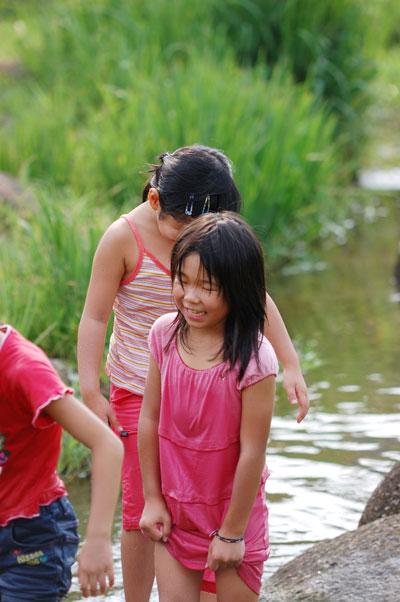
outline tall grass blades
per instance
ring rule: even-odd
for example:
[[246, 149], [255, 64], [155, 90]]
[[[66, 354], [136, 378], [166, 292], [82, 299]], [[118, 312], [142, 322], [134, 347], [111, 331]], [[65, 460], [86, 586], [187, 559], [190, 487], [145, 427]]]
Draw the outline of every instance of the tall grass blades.
[[77, 331], [91, 269], [92, 258], [108, 216], [103, 221], [88, 200], [62, 196], [54, 193], [37, 191], [38, 209], [23, 219], [17, 218], [7, 234], [7, 244], [1, 245], [0, 260], [0, 271], [2, 275], [1, 300], [1, 318], [17, 327], [24, 335], [40, 344], [49, 355], [74, 359]]
[[370, 17], [372, 8], [368, 5], [378, 2], [367, 3], [357, 0], [331, 0], [325, 3], [318, 0], [279, 0], [215, 0], [215, 17], [218, 22], [224, 21], [240, 62], [254, 65], [261, 55], [271, 69], [279, 62], [285, 61], [290, 68], [297, 82], [309, 81], [316, 98], [324, 99], [339, 118], [337, 135], [346, 136], [347, 148], [347, 160], [353, 158], [356, 167], [364, 138], [363, 116], [371, 101], [368, 84], [374, 73], [373, 61], [377, 46], [374, 22]]
[[37, 287], [37, 282], [32, 272], [28, 257], [24, 258], [23, 254], [19, 253], [14, 245], [15, 241], [11, 244], [3, 242], [0, 247], [0, 271], [1, 275], [0, 298], [0, 321], [11, 324], [26, 336], [29, 337], [32, 332], [34, 323], [39, 312], [39, 291]]
[[90, 450], [71, 436], [68, 432], [64, 431], [62, 439], [62, 446], [58, 466], [59, 473], [65, 478], [76, 474], [80, 477], [85, 477], [89, 476], [91, 468], [91, 455]]
[[[93, 256], [103, 230], [124, 210], [130, 210], [138, 201], [145, 178], [140, 172], [162, 152], [197, 142], [220, 148], [234, 161], [236, 179], [244, 200], [244, 214], [265, 242], [269, 262], [291, 254], [299, 243], [307, 244], [317, 239], [326, 220], [342, 215], [346, 200], [331, 189], [344, 188], [354, 167], [347, 158], [357, 155], [362, 134], [362, 115], [368, 100], [373, 21], [367, 22], [362, 0], [205, 0], [196, 3], [185, 0], [95, 0], [24, 0], [0, 5], [0, 34], [7, 47], [5, 58], [17, 58], [21, 63], [18, 77], [0, 72], [0, 168], [30, 184], [36, 201], [28, 211], [19, 207], [8, 214], [0, 229], [0, 319], [11, 323], [50, 354], [74, 362], [77, 331], [89, 279]], [[60, 467], [67, 473], [89, 469], [87, 450], [65, 435]]]
[[[236, 176], [245, 201], [245, 214], [253, 224], [262, 225], [272, 247], [278, 240], [280, 250], [293, 239], [293, 224], [298, 224], [301, 215], [302, 236], [312, 239], [310, 225], [319, 211], [321, 220], [330, 200], [326, 198], [322, 204], [322, 193], [331, 184], [339, 166], [332, 139], [335, 121], [314, 98], [307, 86], [296, 86], [284, 69], [278, 69], [269, 80], [265, 79], [262, 61], [253, 69], [240, 69], [228, 49], [223, 60], [216, 61], [207, 50], [201, 57], [193, 50], [187, 52], [185, 61], [177, 61], [168, 67], [161, 63], [150, 74], [142, 72], [139, 65], [132, 70], [130, 82], [122, 89], [102, 82], [98, 82], [99, 106], [80, 121], [75, 118], [80, 102], [74, 90], [68, 95], [63, 116], [58, 99], [63, 96], [61, 90], [42, 91], [33, 97], [28, 93], [34, 111], [19, 110], [14, 137], [7, 146], [14, 147], [12, 155], [19, 158], [18, 164], [13, 166], [17, 171], [23, 163], [30, 177], [45, 178], [54, 185], [69, 185], [76, 195], [94, 194], [99, 198], [115, 200], [117, 204], [130, 202], [132, 206], [140, 195], [144, 179], [137, 174], [162, 151], [197, 142], [222, 148], [233, 160], [237, 168]], [[59, 259], [50, 248], [52, 259], [59, 264]], [[47, 215], [43, 207], [42, 218]], [[40, 121], [34, 118], [40, 113]]]
[[[245, 216], [267, 237], [270, 256], [288, 252], [300, 237], [303, 242], [315, 240], [327, 213], [337, 206], [327, 191], [338, 181], [346, 181], [349, 172], [343, 138], [334, 137], [338, 124], [325, 101], [328, 80], [318, 74], [323, 67], [342, 88], [347, 79], [330, 56], [333, 51], [341, 56], [351, 49], [349, 15], [355, 16], [360, 4], [343, 0], [326, 3], [300, 3], [296, 0], [278, 2], [253, 0], [206, 0], [202, 3], [156, 1], [151, 3], [103, 0], [83, 3], [77, 0], [44, 4], [35, 1], [13, 4], [21, 55], [31, 77], [15, 83], [0, 102], [1, 111], [6, 117], [0, 147], [0, 160], [4, 170], [17, 174], [22, 171], [27, 179], [45, 181], [55, 190], [66, 188], [74, 199], [69, 208], [60, 209], [48, 198], [41, 207], [39, 227], [34, 220], [27, 232], [33, 241], [41, 237], [48, 242], [40, 254], [42, 264], [55, 275], [67, 305], [80, 294], [75, 290], [88, 278], [76, 274], [79, 245], [70, 250], [57, 220], [68, 223], [73, 237], [77, 230], [72, 225], [75, 199], [90, 194], [99, 204], [112, 200], [116, 206], [136, 204], [144, 180], [137, 173], [160, 152], [195, 142], [221, 147], [236, 163], [236, 178], [245, 199]], [[238, 35], [256, 25], [260, 30], [252, 68], [237, 65], [235, 42], [229, 23], [236, 23]], [[360, 57], [354, 50], [345, 60], [357, 62]], [[220, 16], [215, 32], [212, 27], [217, 9]], [[266, 45], [277, 39], [272, 50]], [[265, 61], [275, 66], [271, 72]], [[269, 6], [267, 19], [261, 19]]]

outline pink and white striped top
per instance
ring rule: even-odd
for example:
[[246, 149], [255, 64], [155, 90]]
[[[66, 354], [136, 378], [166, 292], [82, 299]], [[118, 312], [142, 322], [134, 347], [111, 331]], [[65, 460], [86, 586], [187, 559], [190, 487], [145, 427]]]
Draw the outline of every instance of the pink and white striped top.
[[176, 310], [176, 306], [172, 297], [171, 288], [170, 270], [161, 264], [145, 247], [135, 225], [127, 215], [122, 215], [132, 229], [139, 248], [139, 258], [135, 269], [131, 275], [121, 282], [113, 305], [114, 317], [113, 331], [110, 342], [106, 365], [106, 371], [114, 385], [143, 396], [149, 360], [148, 337], [150, 329], [156, 319], [165, 314]]

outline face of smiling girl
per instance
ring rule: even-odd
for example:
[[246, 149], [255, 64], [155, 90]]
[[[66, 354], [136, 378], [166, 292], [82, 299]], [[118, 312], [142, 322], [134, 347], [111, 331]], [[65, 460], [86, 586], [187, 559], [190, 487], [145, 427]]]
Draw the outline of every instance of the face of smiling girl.
[[219, 290], [217, 282], [213, 279], [210, 281], [207, 273], [201, 264], [199, 255], [196, 253], [187, 256], [182, 263], [181, 278], [181, 282], [177, 276], [174, 281], [172, 291], [176, 304], [183, 315], [188, 325], [194, 328], [213, 329], [220, 328], [222, 332], [229, 309], [221, 291]]

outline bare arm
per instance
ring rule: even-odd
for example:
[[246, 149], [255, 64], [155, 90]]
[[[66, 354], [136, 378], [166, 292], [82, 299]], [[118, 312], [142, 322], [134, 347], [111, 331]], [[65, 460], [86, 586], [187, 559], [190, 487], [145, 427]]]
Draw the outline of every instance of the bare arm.
[[96, 595], [98, 585], [101, 594], [106, 594], [106, 574], [110, 587], [114, 584], [113, 561], [111, 542], [111, 533], [114, 514], [119, 492], [120, 474], [123, 455], [123, 447], [121, 442], [115, 434], [97, 417], [73, 396], [67, 394], [62, 398], [51, 403], [45, 411], [49, 415], [74, 437], [92, 451], [91, 483], [92, 485], [90, 510], [85, 540], [79, 556], [79, 567], [78, 574], [83, 596]]
[[81, 394], [86, 405], [105, 422], [110, 422], [118, 429], [118, 422], [107, 401], [100, 392], [100, 376], [108, 322], [112, 311], [112, 307], [121, 281], [125, 275], [127, 246], [132, 250], [132, 236], [123, 220], [118, 220], [109, 227], [100, 242], [94, 257], [91, 277], [88, 289], [87, 296], [78, 331], [78, 365]]
[[267, 306], [267, 318], [264, 324], [264, 334], [271, 343], [284, 370], [283, 379], [284, 384], [290, 403], [295, 404], [299, 403], [299, 410], [297, 418], [297, 422], [301, 422], [306, 415], [309, 409], [309, 402], [306, 383], [305, 383], [298, 357], [283, 320], [276, 305], [270, 296], [267, 294], [266, 308]]
[[138, 444], [140, 463], [142, 475], [145, 505], [140, 522], [140, 526], [144, 533], [155, 541], [161, 540], [166, 541], [170, 533], [171, 527], [171, 518], [162, 495], [159, 453], [158, 429], [161, 399], [161, 380], [158, 366], [154, 358], [150, 355], [149, 369], [147, 377], [142, 407], [139, 420], [138, 437]]
[[[235, 475], [231, 499], [227, 513], [219, 530], [221, 536], [234, 539], [244, 536], [247, 525], [258, 491], [265, 462], [265, 455], [273, 410], [275, 390], [275, 378], [271, 376], [243, 390], [242, 397], [242, 411], [240, 441], [240, 455]], [[236, 566], [242, 562], [245, 550], [244, 542], [234, 543], [226, 543], [214, 538], [210, 546], [207, 563], [207, 567], [211, 570]]]

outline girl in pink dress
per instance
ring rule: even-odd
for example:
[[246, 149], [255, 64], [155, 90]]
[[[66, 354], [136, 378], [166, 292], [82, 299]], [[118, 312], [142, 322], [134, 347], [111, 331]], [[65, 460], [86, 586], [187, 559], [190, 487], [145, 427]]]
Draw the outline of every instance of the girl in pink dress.
[[139, 453], [143, 480], [145, 503], [140, 525], [144, 533], [156, 543], [155, 562], [160, 601], [198, 602], [204, 572], [215, 574], [218, 602], [256, 602], [260, 591], [263, 563], [269, 555], [267, 513], [264, 486], [268, 473], [265, 463], [265, 453], [272, 415], [278, 362], [273, 348], [262, 334], [265, 316], [265, 285], [263, 255], [259, 243], [251, 230], [239, 216], [230, 212], [202, 215], [182, 231], [173, 249], [171, 269], [173, 295], [179, 312], [162, 316], [154, 323], [149, 336], [150, 362], [139, 426]]
[[[157, 318], [176, 309], [171, 293], [170, 265], [172, 248], [179, 233], [186, 224], [195, 220], [203, 213], [227, 210], [239, 212], [241, 203], [240, 195], [233, 179], [230, 160], [219, 150], [195, 144], [161, 155], [159, 164], [151, 166], [150, 177], [143, 190], [143, 202], [110, 225], [101, 239], [94, 258], [91, 277], [78, 335], [78, 363], [81, 395], [84, 401], [105, 423], [109, 422], [122, 438], [125, 452], [122, 473], [122, 513], [121, 558], [126, 602], [148, 602], [154, 579], [154, 546], [151, 540], [144, 537], [138, 527], [144, 504], [137, 446], [137, 429], [149, 359], [147, 339], [151, 326]], [[307, 413], [309, 405], [306, 387], [297, 355], [281, 316], [273, 300], [267, 295], [268, 318], [264, 325], [264, 333], [273, 346], [282, 365], [283, 380], [290, 402], [299, 406], [297, 421], [301, 421]], [[106, 367], [111, 382], [110, 402], [101, 394], [99, 380], [108, 323], [112, 310], [115, 316]], [[214, 592], [215, 583], [205, 582], [202, 587], [207, 592]]]

